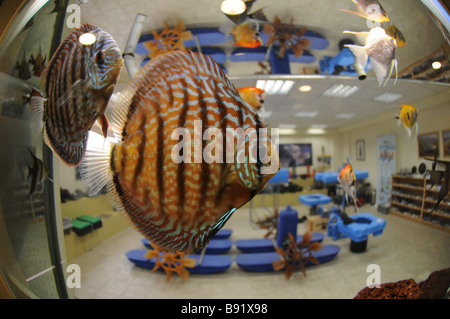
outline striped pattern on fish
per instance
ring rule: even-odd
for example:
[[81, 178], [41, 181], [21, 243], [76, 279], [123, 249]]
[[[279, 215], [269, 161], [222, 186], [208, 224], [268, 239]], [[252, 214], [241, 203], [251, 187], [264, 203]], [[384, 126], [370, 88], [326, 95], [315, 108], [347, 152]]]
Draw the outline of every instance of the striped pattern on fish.
[[[123, 64], [123, 60], [116, 42], [110, 35], [97, 27], [86, 24], [71, 32], [58, 48], [41, 75], [41, 86], [46, 100], [35, 96], [32, 100], [32, 107], [41, 117], [46, 142], [61, 159], [68, 165], [78, 165], [86, 148], [87, 133], [98, 118], [104, 134], [106, 136], [108, 125], [104, 112], [108, 101], [113, 91]], [[91, 45], [84, 45], [80, 43], [79, 38], [83, 33], [92, 33], [97, 40]]]
[[[222, 145], [226, 145], [226, 128], [261, 129], [264, 125], [256, 112], [240, 98], [239, 94], [220, 68], [211, 58], [190, 52], [175, 51], [154, 58], [137, 74], [119, 97], [118, 106], [113, 116], [120, 142], [112, 145], [109, 150], [108, 177], [111, 181], [108, 186], [114, 205], [124, 212], [138, 231], [151, 242], [166, 249], [192, 252], [204, 247], [211, 237], [220, 229], [235, 210], [243, 205], [259, 192], [274, 174], [262, 174], [261, 169], [265, 164], [260, 162], [250, 163], [249, 158], [257, 145], [256, 141], [245, 141], [246, 158], [244, 163], [237, 163], [237, 142], [233, 151], [234, 163], [225, 163], [225, 147], [219, 147], [215, 150], [222, 153], [223, 162], [208, 163], [204, 158], [200, 163], [195, 163], [195, 154], [191, 154], [191, 161], [175, 163], [171, 156], [172, 149], [179, 143], [178, 139], [172, 139], [172, 132], [178, 128], [186, 128], [193, 138], [190, 145], [203, 151], [209, 142], [201, 137], [207, 128], [218, 128], [222, 133]], [[201, 122], [201, 132], [196, 132], [195, 121]], [[271, 149], [270, 139], [265, 139], [266, 146]], [[92, 179], [98, 179], [98, 173], [92, 172]], [[194, 134], [201, 134], [196, 139]]]

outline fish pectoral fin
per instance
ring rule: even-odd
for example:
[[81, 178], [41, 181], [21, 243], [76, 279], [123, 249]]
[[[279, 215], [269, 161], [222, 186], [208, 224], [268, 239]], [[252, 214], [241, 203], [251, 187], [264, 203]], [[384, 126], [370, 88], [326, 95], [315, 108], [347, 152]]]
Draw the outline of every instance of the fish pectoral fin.
[[99, 120], [97, 120], [101, 128], [103, 135], [103, 136], [106, 140], [108, 132], [108, 128], [109, 124], [107, 118], [105, 114], [102, 115], [102, 116], [97, 119]]
[[344, 47], [346, 47], [350, 49], [355, 56], [355, 63], [357, 63], [361, 65], [363, 69], [364, 67], [365, 69], [369, 56], [367, 52], [364, 47], [356, 45], [344, 45]]
[[379, 87], [381, 87], [382, 84], [387, 72], [387, 66], [379, 62], [372, 58], [370, 58], [370, 61], [372, 65], [374, 71], [377, 77], [379, 83]]

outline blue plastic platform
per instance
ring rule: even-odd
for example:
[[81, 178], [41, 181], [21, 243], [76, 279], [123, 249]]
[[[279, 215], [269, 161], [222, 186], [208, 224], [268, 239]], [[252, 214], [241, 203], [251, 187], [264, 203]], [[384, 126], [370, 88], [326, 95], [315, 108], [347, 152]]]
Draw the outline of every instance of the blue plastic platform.
[[[232, 245], [232, 244], [231, 240], [225, 239], [213, 239], [207, 244], [205, 253], [208, 254], [222, 254], [226, 253], [231, 249]], [[153, 248], [147, 239], [143, 238], [141, 241], [147, 248], [152, 249], [154, 249]]]
[[386, 226], [386, 221], [381, 218], [368, 213], [358, 213], [348, 217], [356, 221], [355, 222], [345, 225], [340, 216], [333, 214], [330, 219], [328, 223], [328, 236], [332, 236], [333, 240], [336, 240], [342, 238], [350, 238], [354, 242], [358, 243], [359, 242], [367, 241], [369, 233], [374, 235], [372, 236], [378, 236], [382, 234], [384, 229]]
[[[238, 240], [235, 242], [237, 249], [245, 253], [253, 253], [274, 252], [275, 250], [273, 240], [269, 238], [264, 238], [262, 239], [248, 239]], [[312, 233], [313, 235], [311, 242], [322, 242], [325, 236], [321, 233]], [[303, 235], [298, 235], [296, 241], [297, 242], [301, 242], [303, 238]]]
[[214, 239], [227, 239], [231, 236], [233, 231], [231, 229], [223, 228], [217, 232], [213, 238]]
[[[232, 257], [228, 255], [204, 255], [203, 258], [202, 264], [198, 265], [201, 255], [186, 255], [187, 258], [196, 258], [196, 265], [192, 268], [185, 268], [192, 274], [210, 274], [222, 272], [227, 270], [231, 265], [233, 261]], [[138, 266], [143, 268], [152, 269], [155, 267], [156, 257], [149, 259], [145, 258], [144, 256], [147, 250], [135, 249], [136, 250], [131, 250], [126, 253], [126, 257], [132, 262]], [[160, 267], [159, 270], [164, 271]]]
[[[278, 253], [274, 252], [268, 252], [266, 253], [248, 253], [240, 254], [236, 256], [236, 262], [238, 266], [242, 269], [249, 271], [266, 272], [273, 271], [273, 262], [281, 259], [281, 257]], [[311, 253], [319, 262], [321, 264], [329, 261], [336, 257], [340, 250], [340, 247], [335, 245], [325, 245], [321, 250]], [[307, 265], [308, 267], [316, 264], [309, 262]]]
[[298, 199], [300, 202], [308, 206], [316, 206], [322, 204], [327, 204], [331, 202], [331, 197], [323, 194], [317, 193], [319, 194], [300, 195]]

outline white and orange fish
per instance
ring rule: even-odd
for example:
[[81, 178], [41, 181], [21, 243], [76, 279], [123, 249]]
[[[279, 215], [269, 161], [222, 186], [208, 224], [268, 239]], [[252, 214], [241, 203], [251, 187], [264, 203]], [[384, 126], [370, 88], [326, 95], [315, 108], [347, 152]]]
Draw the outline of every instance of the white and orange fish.
[[[212, 160], [207, 156], [202, 159], [210, 145], [204, 138], [208, 132], [224, 133], [215, 135], [215, 141], [223, 141], [229, 129], [254, 130], [259, 131], [264, 129], [264, 124], [254, 109], [244, 102], [237, 91], [217, 63], [205, 55], [177, 50], [157, 56], [144, 66], [121, 93], [113, 115], [113, 124], [118, 140], [105, 139], [91, 131], [81, 172], [90, 192], [95, 193], [106, 184], [115, 207], [126, 215], [133, 226], [153, 244], [170, 251], [193, 252], [203, 248], [231, 216], [233, 212], [253, 198], [279, 169], [279, 160], [270, 138], [241, 139], [230, 148], [228, 142], [226, 148], [214, 147], [214, 156], [220, 156], [222, 160]], [[270, 160], [260, 157], [270, 155]], [[227, 160], [222, 156], [225, 149]]]
[[416, 137], [418, 134], [419, 130], [417, 121], [418, 117], [418, 111], [414, 106], [405, 104], [406, 105], [401, 105], [401, 109], [399, 113], [395, 118], [398, 122], [398, 126], [403, 125], [407, 131], [408, 135], [408, 139], [411, 137], [412, 133], [412, 128], [415, 127], [416, 129]]
[[358, 209], [356, 201], [356, 177], [352, 167], [351, 163], [348, 163], [341, 171], [337, 179], [344, 191], [347, 204], [349, 203], [348, 200], [348, 196], [350, 196], [354, 202], [355, 210], [358, 211]]
[[[398, 77], [398, 64], [396, 57], [397, 43], [395, 39], [386, 34], [386, 31], [380, 27], [375, 27], [370, 30], [370, 32], [360, 32], [344, 31], [344, 33], [355, 34], [364, 46], [349, 44], [343, 45], [349, 48], [353, 53], [355, 55], [356, 61], [364, 69], [369, 58], [375, 73], [380, 87], [386, 77], [385, 85], [392, 74], [394, 67], [396, 71], [396, 81]], [[390, 73], [386, 78], [387, 70], [390, 65]]]
[[243, 87], [241, 88], [237, 88], [237, 90], [244, 101], [246, 102], [257, 111], [258, 111], [264, 107], [264, 105], [265, 91], [256, 87]]
[[386, 12], [378, 0], [352, 0], [352, 2], [356, 4], [357, 12], [341, 9], [341, 11], [357, 15], [363, 18], [381, 23], [390, 21], [388, 16]]
[[234, 40], [234, 45], [237, 46], [249, 48], [255, 48], [263, 45], [263, 42], [259, 32], [253, 28], [250, 24], [246, 23], [242, 24], [236, 26], [232, 28], [231, 32], [233, 36]]
[[[46, 143], [67, 165], [74, 166], [79, 165], [86, 147], [88, 132], [98, 118], [105, 138], [107, 134], [108, 124], [104, 111], [117, 82], [123, 63], [120, 50], [114, 39], [106, 32], [95, 26], [85, 24], [70, 33], [57, 49], [46, 67], [40, 75], [42, 94], [32, 96], [30, 104], [33, 111], [39, 119], [44, 131], [44, 139]], [[82, 43], [80, 36], [87, 36], [93, 39], [93, 43]]]

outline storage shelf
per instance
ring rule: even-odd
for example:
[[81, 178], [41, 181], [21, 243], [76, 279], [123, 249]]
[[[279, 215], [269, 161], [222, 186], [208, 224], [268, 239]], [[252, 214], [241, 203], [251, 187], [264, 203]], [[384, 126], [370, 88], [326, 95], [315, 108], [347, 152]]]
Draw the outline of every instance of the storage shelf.
[[[450, 224], [450, 203], [446, 202], [441, 202], [438, 207], [446, 212], [437, 211], [431, 212], [432, 207], [436, 204], [438, 195], [440, 191], [439, 189], [430, 189], [430, 180], [425, 178], [410, 177], [394, 175], [392, 178], [391, 201], [390, 213], [412, 221], [416, 222], [448, 232], [450, 232], [450, 227], [446, 227]], [[433, 218], [434, 222], [429, 220]]]

